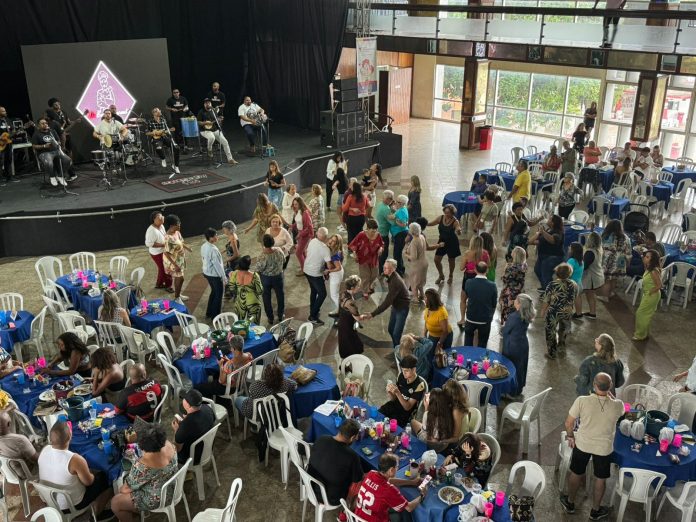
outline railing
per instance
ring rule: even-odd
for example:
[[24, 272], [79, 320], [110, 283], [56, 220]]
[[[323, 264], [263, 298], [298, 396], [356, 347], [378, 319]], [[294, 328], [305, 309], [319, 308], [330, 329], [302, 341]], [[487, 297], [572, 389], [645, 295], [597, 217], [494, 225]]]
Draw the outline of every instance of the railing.
[[[615, 45], [618, 49], [680, 54], [696, 54], [696, 4], [681, 4], [681, 10], [658, 11], [646, 10], [618, 10], [524, 6], [419, 5], [386, 3], [371, 3], [370, 32], [375, 35], [384, 35], [456, 40], [468, 40], [484, 42], [503, 42], [542, 45], [567, 45], [577, 47], [597, 47], [602, 41], [602, 17], [620, 17], [622, 21], [618, 29]], [[656, 21], [670, 20], [673, 25], [657, 25], [647, 20]], [[353, 18], [349, 15], [349, 30]], [[350, 3], [349, 8], [354, 9], [356, 4]], [[454, 14], [459, 17], [446, 16]]]

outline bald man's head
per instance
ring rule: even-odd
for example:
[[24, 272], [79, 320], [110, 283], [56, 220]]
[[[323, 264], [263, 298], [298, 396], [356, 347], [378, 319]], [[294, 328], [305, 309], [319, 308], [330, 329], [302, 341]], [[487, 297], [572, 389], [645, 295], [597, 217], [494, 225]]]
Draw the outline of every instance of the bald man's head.
[[63, 448], [67, 448], [69, 444], [71, 437], [71, 432], [69, 426], [64, 422], [57, 422], [52, 426], [50, 433], [50, 437], [49, 437], [51, 445], [58, 449]]
[[11, 432], [11, 428], [12, 420], [10, 416], [7, 412], [3, 411], [0, 414], [0, 436], [3, 436]]
[[604, 372], [600, 372], [595, 376], [594, 381], [594, 385], [599, 392], [605, 393], [612, 389], [612, 379], [610, 375]]
[[147, 372], [144, 364], [140, 363], [135, 363], [131, 368], [129, 372], [132, 384], [136, 384], [145, 381], [147, 378]]

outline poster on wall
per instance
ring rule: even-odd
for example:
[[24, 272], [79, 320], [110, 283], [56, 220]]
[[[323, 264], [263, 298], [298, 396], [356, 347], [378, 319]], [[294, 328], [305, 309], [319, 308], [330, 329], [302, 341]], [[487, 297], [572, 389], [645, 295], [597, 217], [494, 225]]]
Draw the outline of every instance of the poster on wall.
[[358, 95], [359, 98], [367, 97], [377, 93], [377, 66], [376, 62], [377, 54], [377, 41], [376, 37], [367, 37], [363, 38], [356, 38], [357, 63]]

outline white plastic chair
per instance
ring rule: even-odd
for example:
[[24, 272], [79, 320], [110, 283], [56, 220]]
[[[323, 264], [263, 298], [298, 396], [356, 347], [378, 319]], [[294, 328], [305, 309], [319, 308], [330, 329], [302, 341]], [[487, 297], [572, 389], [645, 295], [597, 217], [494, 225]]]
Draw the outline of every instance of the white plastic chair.
[[216, 420], [220, 425], [224, 419], [226, 420], [228, 431], [228, 440], [231, 440], [232, 437], [231, 432], [231, 422], [230, 422], [228, 409], [224, 406], [220, 404], [217, 404], [214, 400], [203, 397], [203, 402], [208, 405], [215, 414]]
[[[314, 478], [305, 470], [302, 467], [295, 465], [300, 475], [305, 495], [303, 506], [301, 522], [304, 522], [306, 514], [307, 500], [315, 507], [315, 522], [322, 522], [324, 513], [330, 511], [338, 509], [341, 505], [331, 505], [328, 501], [325, 488], [321, 482]], [[319, 489], [319, 498], [315, 492], [314, 485]]]
[[44, 331], [45, 319], [48, 307], [44, 306], [39, 313], [34, 318], [31, 323], [30, 330], [30, 338], [19, 343], [14, 343], [14, 349], [18, 361], [23, 362], [23, 352], [26, 347], [31, 345], [35, 346], [39, 358], [40, 357], [45, 357], [44, 344]]
[[193, 517], [193, 522], [236, 522], [235, 513], [236, 507], [242, 488], [242, 478], [235, 478], [232, 482], [225, 509], [209, 508], [204, 511], [197, 514]]
[[127, 283], [126, 276], [126, 271], [129, 263], [129, 259], [124, 256], [115, 256], [110, 259], [109, 266], [109, 271], [113, 279], [122, 282]]
[[499, 162], [497, 163], [496, 163], [494, 168], [499, 174], [504, 172], [505, 173], [512, 173], [513, 171], [513, 165], [509, 163], [505, 162]]
[[617, 494], [621, 499], [616, 520], [618, 522], [622, 521], [628, 501], [644, 503], [645, 517], [646, 522], [652, 521], [652, 505], [658, 494], [663, 483], [666, 478], [665, 474], [647, 470], [634, 468], [620, 468], [618, 480], [612, 496], [612, 502]]
[[191, 469], [195, 475], [199, 501], [205, 501], [205, 493], [204, 488], [205, 484], [204, 475], [204, 467], [211, 462], [217, 486], [220, 486], [219, 478], [216, 465], [213, 448], [215, 437], [220, 426], [218, 422], [207, 432], [195, 441], [190, 447], [190, 454], [193, 458], [198, 450], [199, 446], [202, 446], [201, 456], [198, 464], [191, 464]]
[[144, 277], [145, 273], [145, 269], [143, 267], [139, 267], [132, 270], [129, 283], [132, 288], [137, 300], [138, 300], [144, 297], [144, 292], [142, 289], [142, 281]]
[[486, 426], [487, 408], [493, 388], [492, 384], [471, 380], [467, 380], [460, 383], [466, 388], [470, 406], [477, 408], [480, 412], [482, 420], [482, 428], [484, 431]]
[[61, 286], [51, 280], [47, 280], [46, 285], [49, 290], [44, 294], [48, 297], [60, 303], [62, 307], [66, 310], [74, 308], [74, 305], [71, 301], [65, 289]]
[[[234, 405], [237, 397], [242, 396], [248, 389], [247, 382], [246, 382], [249, 369], [253, 363], [251, 362], [234, 371], [227, 376], [225, 393], [216, 397], [228, 400]], [[236, 427], [240, 426], [239, 410], [233, 406], [233, 412]], [[244, 431], [243, 438], [246, 438], [246, 429], [247, 425], [245, 416]], [[232, 390], [232, 382], [235, 382], [235, 388]]]
[[533, 496], [537, 502], [545, 488], [546, 478], [543, 469], [535, 462], [522, 460], [515, 463], [511, 469], [508, 480], [508, 483], [505, 491], [508, 496], [512, 493], [512, 487], [518, 473], [522, 470], [524, 471], [524, 479], [517, 496]]
[[527, 153], [528, 155], [537, 154], [537, 147], [532, 145], [528, 145], [530, 146], [527, 146]]
[[[567, 434], [566, 430], [562, 431], [556, 459], [555, 468], [559, 473], [558, 478], [559, 489], [561, 493], [566, 493], [566, 480], [572, 455], [572, 449], [566, 439]], [[586, 489], [589, 495], [589, 487], [593, 470], [593, 461], [589, 460], [585, 475], [586, 479]]]
[[[89, 505], [79, 510], [78, 511], [68, 495], [66, 490], [55, 487], [36, 481], [31, 481], [30, 483], [38, 493], [42, 500], [46, 503], [48, 507], [53, 508], [61, 513], [61, 520], [64, 522], [70, 522], [80, 517], [84, 514], [90, 512], [93, 519], [97, 519], [91, 506]], [[64, 499], [67, 506], [68, 513], [63, 513], [59, 504], [59, 499]]]
[[691, 300], [693, 296], [694, 287], [696, 284], [696, 267], [688, 263], [680, 262], [674, 262], [664, 268], [663, 272], [669, 277], [667, 287], [667, 294], [666, 303], [668, 306], [676, 288], [684, 288], [684, 297], [682, 305], [685, 310], [687, 305]]
[[660, 172], [658, 176], [659, 181], [661, 181], [672, 182], [673, 178], [673, 174], [671, 172], [661, 171]]
[[[23, 459], [16, 458], [9, 458], [0, 456], [0, 469], [4, 477], [2, 484], [4, 496], [7, 496], [5, 489], [6, 484], [13, 484], [18, 486], [22, 503], [25, 518], [28, 518], [31, 514], [32, 509], [30, 503], [28, 487], [27, 486], [30, 480], [37, 478], [30, 471], [26, 463]], [[21, 468], [24, 478], [20, 478], [14, 471], [13, 466]]]
[[126, 379], [126, 385], [127, 387], [130, 383], [130, 378], [129, 374], [130, 368], [136, 363], [131, 359], [127, 359], [119, 363], [119, 367], [120, 366], [124, 376]]
[[83, 252], [78, 252], [69, 256], [69, 262], [71, 267], [71, 271], [75, 270], [79, 270], [84, 271], [90, 270], [97, 271], [96, 260], [96, 255], [91, 252], [81, 251]]
[[35, 268], [42, 288], [44, 293], [49, 290], [47, 283], [48, 280], [54, 281], [59, 277], [63, 275], [63, 267], [62, 262], [59, 258], [52, 256], [44, 256], [36, 261]]
[[690, 212], [688, 213], [683, 214], [683, 219], [685, 223], [685, 227], [687, 231], [692, 231], [696, 230], [696, 213]]
[[538, 444], [541, 445], [540, 413], [541, 407], [552, 388], [550, 387], [533, 396], [526, 399], [522, 403], [518, 402], [514, 402], [507, 405], [504, 410], [501, 419], [498, 434], [498, 439], [502, 437], [504, 423], [507, 420], [515, 424], [521, 425], [523, 454], [528, 454], [529, 446], [529, 433], [531, 423], [536, 419], [538, 434]]
[[303, 340], [298, 360], [299, 364], [304, 364], [304, 356], [306, 347], [311, 336], [313, 332], [313, 324], [310, 322], [306, 322], [299, 326], [297, 331], [296, 340]]
[[[46, 507], [37, 511], [32, 515], [31, 520], [33, 522], [37, 521], [42, 518], [44, 522], [62, 522], [62, 516], [61, 512], [54, 508], [50, 507]], [[8, 518], [4, 518], [3, 520], [8, 520]], [[30, 515], [26, 515], [27, 517]]]
[[669, 244], [676, 244], [680, 238], [682, 234], [682, 230], [680, 225], [672, 223], [665, 225], [660, 234], [658, 240], [659, 242]]
[[688, 231], [684, 232], [680, 240], [687, 243], [687, 244], [691, 242], [696, 241], [696, 230], [686, 230]]
[[469, 407], [469, 411], [468, 424], [466, 427], [468, 432], [474, 433], [478, 433], [481, 428], [482, 422], [482, 414], [478, 408], [474, 407]]
[[[678, 423], [687, 425], [691, 430], [694, 425], [696, 418], [696, 395], [684, 392], [678, 392], [669, 397], [665, 411], [673, 418], [677, 419]], [[672, 409], [675, 404], [679, 404], [679, 411], [678, 415], [672, 414]]]
[[161, 392], [161, 396], [159, 400], [160, 402], [156, 407], [153, 414], [153, 423], [157, 424], [161, 424], [161, 418], [163, 406], [167, 400], [169, 393], [169, 386], [165, 384], [160, 384]]
[[589, 220], [589, 214], [585, 211], [580, 210], [576, 210], [571, 212], [568, 219], [575, 222], [585, 225]]
[[114, 352], [118, 361], [121, 362], [124, 360], [124, 349], [126, 345], [120, 335], [120, 326], [118, 323], [95, 320], [94, 323], [97, 333], [100, 346], [111, 348]]
[[288, 424], [286, 430], [297, 437], [302, 438], [303, 434], [293, 424], [290, 414], [290, 405], [289, 400], [286, 394], [278, 394], [278, 396], [283, 402], [279, 404], [280, 401], [273, 396], [268, 396], [256, 401], [254, 405], [258, 412], [259, 420], [263, 419], [268, 438], [268, 443], [265, 456], [265, 465], [268, 466], [269, 450], [272, 448], [280, 452], [281, 464], [281, 478], [283, 483], [287, 483], [288, 471], [288, 449], [286, 441], [279, 429], [283, 427], [280, 409], [285, 408], [285, 417]]
[[179, 409], [180, 398], [189, 390], [193, 388], [193, 384], [188, 377], [182, 376], [177, 368], [167, 361], [166, 357], [160, 353], [155, 355], [163, 367], [167, 376], [169, 384], [172, 388], [172, 392], [170, 395], [170, 399], [174, 408]]
[[525, 150], [521, 147], [512, 147], [511, 149], [511, 153], [512, 165], [517, 165], [517, 164], [522, 156], [525, 155]]
[[[59, 313], [67, 311], [63, 304], [43, 294], [42, 298], [47, 308], [47, 315], [51, 317], [52, 334], [50, 338], [54, 339], [56, 338], [55, 325], [60, 323], [58, 316]], [[79, 315], [79, 313], [75, 311], [72, 311], [73, 314]], [[62, 331], [62, 327], [60, 330]]]
[[610, 208], [610, 200], [604, 196], [595, 196], [591, 198], [591, 203], [594, 207], [594, 214], [595, 222], [598, 226], [603, 222], [604, 218], [608, 216]]
[[[152, 509], [151, 513], [165, 513], [169, 522], [177, 522], [175, 510], [175, 506], [183, 500], [188, 521], [191, 522], [190, 512], [186, 498], [183, 491], [186, 474], [190, 465], [193, 463], [190, 457], [181, 467], [174, 476], [164, 483], [161, 489], [160, 502], [159, 507]], [[141, 522], [145, 520], [145, 513], [141, 511]], [[173, 495], [171, 492], [173, 486]]]
[[[287, 430], [287, 429], [281, 426], [280, 431], [286, 442], [288, 450], [288, 456], [289, 462], [306, 470], [308, 465], [311, 453], [311, 445]], [[300, 485], [300, 500], [304, 500], [304, 495], [302, 485]], [[304, 451], [304, 456], [301, 456], [299, 452], [299, 446], [302, 446]], [[287, 489], [288, 479], [285, 482], [285, 489]]]
[[347, 369], [350, 364], [352, 370], [349, 372], [355, 377], [363, 379], [364, 387], [364, 394], [361, 398], [366, 401], [368, 400], [372, 375], [374, 370], [374, 364], [367, 356], [360, 354], [355, 354], [342, 359], [339, 369], [339, 378], [341, 381], [339, 384], [339, 388], [344, 388], [344, 380], [347, 375]]
[[285, 319], [274, 325], [269, 329], [269, 333], [271, 333], [277, 341], [284, 334], [294, 318], [290, 317]]
[[645, 406], [646, 410], [653, 409], [660, 409], [664, 401], [663, 394], [656, 388], [652, 386], [643, 384], [631, 384], [623, 386], [621, 393], [621, 400], [632, 405], [638, 404], [639, 403]]
[[500, 445], [497, 439], [492, 435], [485, 433], [477, 433], [478, 437], [487, 444], [492, 454], [491, 469], [489, 475], [492, 476], [493, 472], [497, 465], [500, 459], [502, 454]]
[[628, 189], [625, 187], [614, 187], [607, 193], [610, 197], [612, 196], [616, 198], [627, 198], [628, 196]]
[[158, 344], [145, 333], [132, 327], [128, 327], [123, 325], [119, 325], [119, 329], [121, 337], [126, 346], [129, 357], [135, 357], [141, 364], [146, 364], [147, 356], [158, 351]]
[[173, 363], [173, 357], [177, 350], [177, 346], [170, 332], [166, 331], [159, 331], [156, 335], [156, 341], [160, 348], [163, 355], [167, 358], [168, 362]]
[[[58, 312], [56, 315], [60, 325], [62, 333], [71, 330], [82, 330], [87, 336], [87, 338], [96, 338], [97, 333], [95, 328], [87, 324], [85, 318], [75, 311], [67, 311], [63, 312]], [[57, 302], [53, 301], [52, 304]], [[47, 299], [44, 295], [44, 299]]]
[[195, 316], [175, 310], [175, 314], [183, 335], [184, 337], [189, 339], [191, 343], [197, 338], [202, 337], [211, 329], [206, 323], [199, 323]]
[[345, 500], [346, 499], [340, 499], [340, 503], [347, 517], [347, 522], [367, 522], [362, 518], [357, 515], [352, 511], [350, 509]]
[[678, 483], [673, 487], [668, 489], [663, 496], [658, 508], [656, 515], [656, 520], [660, 520], [660, 513], [666, 499], [675, 507], [681, 511], [681, 522], [690, 522], [693, 520], [694, 510], [696, 506], [696, 481], [690, 481], [685, 483]]
[[677, 208], [681, 207], [681, 211], [683, 212], [687, 193], [692, 183], [692, 179], [685, 178], [678, 183], [673, 194], [670, 195], [670, 200], [668, 206], [668, 211], [674, 202]]
[[24, 302], [22, 294], [13, 292], [0, 293], [0, 310], [11, 311], [13, 310], [16, 311], [24, 310]]
[[15, 424], [15, 429], [16, 433], [25, 435], [34, 445], [42, 445], [44, 442], [44, 436], [37, 434], [30, 420], [27, 415], [20, 411], [18, 405], [14, 400], [10, 399], [9, 404], [13, 405], [13, 409], [10, 414]]
[[234, 322], [238, 321], [238, 316], [231, 312], [224, 312], [219, 314], [213, 319], [212, 323], [215, 330], [231, 330], [232, 326]]
[[276, 348], [252, 360], [251, 366], [248, 373], [247, 380], [250, 385], [262, 378], [264, 368], [268, 365], [277, 362], [278, 358], [279, 348]]
[[131, 286], [125, 286], [115, 292], [119, 302], [120, 307], [129, 312], [130, 308], [130, 298], [132, 290]]

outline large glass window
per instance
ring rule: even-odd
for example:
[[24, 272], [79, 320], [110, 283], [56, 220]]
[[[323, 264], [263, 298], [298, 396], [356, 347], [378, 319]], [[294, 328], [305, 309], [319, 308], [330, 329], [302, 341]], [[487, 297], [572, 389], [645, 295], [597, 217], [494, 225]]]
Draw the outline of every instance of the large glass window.
[[577, 77], [570, 77], [569, 80], [567, 105], [566, 112], [574, 115], [583, 116], [586, 109], [590, 106], [592, 102], [599, 102], [601, 82], [597, 79]]
[[533, 75], [532, 89], [530, 101], [530, 109], [543, 111], [547, 112], [562, 113], [564, 108], [567, 77], [563, 76], [558, 76], [538, 74]]
[[632, 124], [637, 87], [638, 86], [630, 84], [623, 84], [607, 83], [606, 90], [603, 118], [605, 120], [619, 123]]
[[529, 94], [530, 74], [524, 73], [505, 71], [499, 71], [498, 74], [496, 105], [523, 109], [527, 110], [529, 101]]
[[664, 130], [674, 130], [685, 131], [686, 129], [692, 93], [689, 91], [674, 90], [668, 89], [665, 99], [662, 115], [661, 128]]
[[433, 117], [446, 120], [459, 121], [461, 120], [462, 99], [464, 68], [455, 66], [443, 65], [437, 64], [435, 72], [435, 86], [433, 110]]

